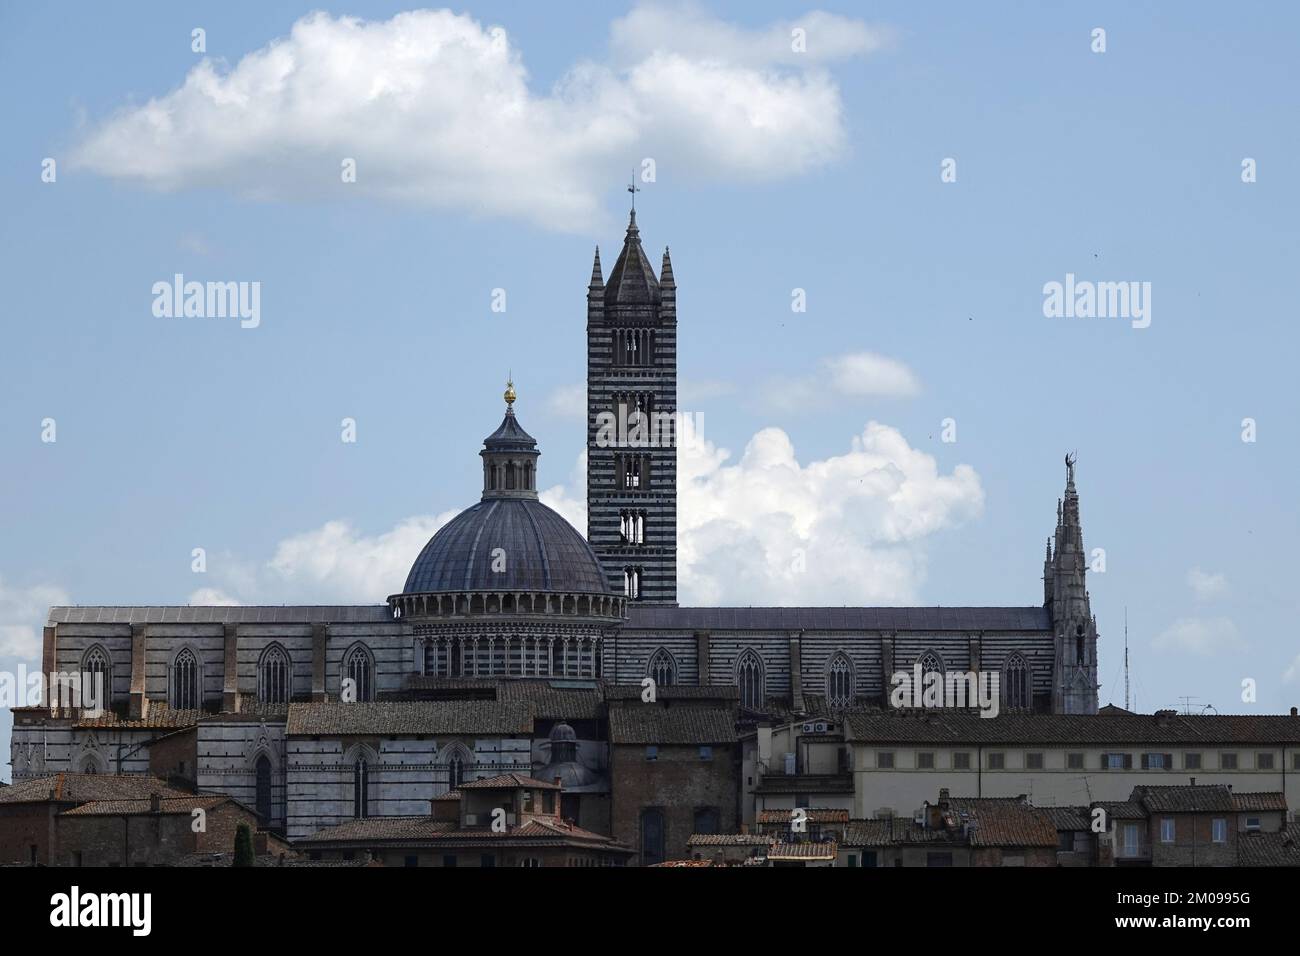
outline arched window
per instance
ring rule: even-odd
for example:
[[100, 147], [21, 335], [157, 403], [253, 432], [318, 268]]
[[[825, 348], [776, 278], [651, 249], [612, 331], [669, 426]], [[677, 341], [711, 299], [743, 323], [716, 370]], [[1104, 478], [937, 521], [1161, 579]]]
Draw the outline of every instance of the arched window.
[[1032, 699], [1032, 671], [1024, 657], [1018, 653], [1013, 653], [1007, 661], [1003, 675], [1004, 697], [1006, 706], [1013, 709], [1026, 709], [1030, 707]]
[[256, 795], [256, 811], [263, 824], [269, 823], [272, 818], [272, 769], [270, 759], [263, 753], [257, 759], [255, 763]]
[[937, 654], [932, 651], [928, 651], [919, 657], [917, 662], [921, 670], [921, 677], [920, 698], [924, 704], [927, 689], [930, 685], [930, 679], [926, 676], [932, 673], [937, 673], [939, 682], [937, 685], [940, 703], [944, 700], [943, 691], [943, 683], [944, 668], [943, 663]]
[[650, 660], [648, 668], [648, 674], [654, 681], [657, 687], [671, 686], [675, 684], [677, 671], [675, 660], [666, 649], [661, 647], [655, 651]]
[[855, 693], [854, 684], [854, 673], [851, 662], [843, 652], [837, 652], [828, 663], [826, 678], [826, 695], [829, 706], [840, 708], [849, 706], [853, 701]]
[[638, 567], [624, 568], [625, 597], [634, 600], [638, 600], [641, 598], [642, 586], [642, 569]]
[[363, 757], [358, 757], [353, 766], [353, 815], [355, 819], [364, 819], [369, 817], [368, 797], [369, 781], [369, 770], [368, 761]]
[[448, 771], [447, 775], [448, 783], [448, 790], [453, 791], [458, 789], [464, 784], [464, 762], [459, 753], [452, 755], [448, 762]]
[[763, 710], [766, 701], [765, 672], [763, 662], [752, 648], [748, 648], [740, 656], [736, 664], [737, 680], [739, 686], [741, 707], [752, 710]]
[[81, 666], [82, 692], [82, 706], [93, 704], [105, 709], [111, 702], [112, 691], [111, 680], [111, 661], [102, 646], [94, 645], [85, 652]]
[[172, 665], [170, 702], [173, 709], [184, 710], [197, 709], [200, 705], [198, 660], [189, 648], [184, 648], [177, 655]]
[[[467, 781], [467, 776], [474, 763], [474, 756], [460, 741], [453, 741], [442, 750], [438, 762], [447, 769], [445, 776], [447, 787], [446, 793], [457, 790]], [[437, 782], [435, 778], [435, 791]]]
[[288, 703], [292, 696], [290, 663], [288, 655], [281, 645], [273, 644], [262, 653], [258, 669], [258, 700], [267, 703]]
[[374, 700], [374, 666], [369, 653], [363, 645], [357, 645], [348, 654], [345, 667], [345, 677], [352, 680], [355, 693], [355, 702], [368, 702]]
[[516, 490], [517, 479], [516, 478], [516, 464], [512, 461], [508, 461], [505, 467], [505, 486], [506, 490]]

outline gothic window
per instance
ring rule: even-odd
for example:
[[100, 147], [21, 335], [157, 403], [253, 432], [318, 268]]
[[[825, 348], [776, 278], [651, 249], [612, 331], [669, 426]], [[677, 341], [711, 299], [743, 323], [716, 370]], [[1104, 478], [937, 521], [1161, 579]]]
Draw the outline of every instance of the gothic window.
[[82, 686], [82, 702], [90, 702], [93, 695], [98, 695], [99, 706], [106, 707], [111, 700], [112, 689], [111, 684], [111, 665], [107, 654], [101, 645], [95, 645], [86, 651], [81, 664]]
[[1015, 653], [1007, 660], [1003, 677], [1005, 692], [1005, 703], [1010, 708], [1023, 709], [1030, 707], [1032, 691], [1031, 671], [1025, 659], [1019, 653]]
[[267, 755], [261, 754], [255, 762], [256, 794], [256, 811], [263, 824], [269, 823], [272, 815], [271, 764]]
[[843, 652], [837, 652], [828, 664], [826, 679], [826, 698], [831, 707], [846, 707], [852, 703], [854, 698], [854, 674], [851, 662]]
[[197, 709], [199, 705], [199, 672], [197, 658], [188, 647], [178, 653], [172, 665], [171, 682], [171, 708], [181, 710]]
[[374, 665], [368, 652], [364, 646], [357, 645], [349, 653], [346, 661], [345, 676], [353, 681], [356, 702], [368, 702], [374, 700]]
[[284, 649], [278, 644], [273, 644], [263, 652], [258, 669], [258, 700], [267, 703], [287, 703], [291, 698], [291, 675], [289, 658]]
[[942, 701], [942, 682], [944, 671], [942, 660], [932, 651], [927, 651], [918, 660], [921, 669], [922, 679], [921, 689], [923, 701], [926, 689], [929, 685], [929, 680], [926, 675], [933, 673], [938, 674], [940, 683], [936, 685], [940, 691], [940, 697]]
[[363, 757], [359, 757], [353, 764], [353, 818], [358, 819], [364, 819], [369, 817], [368, 797], [369, 785], [369, 768], [367, 760]]
[[736, 667], [741, 706], [750, 710], [762, 710], [766, 700], [765, 672], [763, 663], [755, 651], [751, 647], [743, 652], [737, 662]]
[[676, 664], [674, 659], [667, 649], [661, 647], [655, 651], [650, 660], [647, 674], [654, 680], [656, 687], [670, 686], [676, 683]]
[[442, 754], [441, 762], [445, 765], [446, 769], [447, 792], [458, 790], [466, 781], [468, 769], [472, 766], [474, 759], [472, 754], [460, 742], [453, 742]]

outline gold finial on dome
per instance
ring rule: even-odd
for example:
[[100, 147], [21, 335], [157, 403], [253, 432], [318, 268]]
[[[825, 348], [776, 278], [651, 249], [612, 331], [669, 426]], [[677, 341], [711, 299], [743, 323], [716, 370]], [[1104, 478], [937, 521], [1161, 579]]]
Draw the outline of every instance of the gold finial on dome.
[[511, 375], [508, 379], [506, 389], [504, 393], [504, 398], [508, 406], [508, 410], [512, 410], [513, 404], [517, 398]]

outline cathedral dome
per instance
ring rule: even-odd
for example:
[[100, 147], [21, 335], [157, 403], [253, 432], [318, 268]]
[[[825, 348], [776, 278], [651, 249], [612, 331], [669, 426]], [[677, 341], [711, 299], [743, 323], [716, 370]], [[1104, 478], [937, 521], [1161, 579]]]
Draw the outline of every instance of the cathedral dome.
[[411, 568], [402, 593], [493, 591], [545, 591], [575, 593], [605, 593], [609, 590], [600, 562], [584, 538], [559, 514], [532, 497], [486, 497], [441, 528], [425, 546]]
[[412, 565], [402, 595], [489, 592], [545, 592], [567, 594], [607, 595], [611, 592], [601, 563], [583, 536], [559, 514], [539, 501], [536, 489], [536, 463], [540, 454], [535, 441], [517, 421], [513, 407], [517, 395], [511, 382], [504, 395], [508, 407], [501, 425], [485, 439], [480, 455], [484, 463], [482, 500], [453, 518], [430, 539]]

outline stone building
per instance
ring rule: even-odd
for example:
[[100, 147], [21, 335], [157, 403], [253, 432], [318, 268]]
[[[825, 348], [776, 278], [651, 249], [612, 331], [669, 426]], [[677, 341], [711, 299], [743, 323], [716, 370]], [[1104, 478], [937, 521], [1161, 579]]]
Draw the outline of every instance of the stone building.
[[692, 835], [733, 832], [738, 828], [738, 789], [739, 755], [736, 745], [735, 710], [694, 694], [680, 695], [665, 687], [658, 702], [648, 703], [630, 695], [611, 703], [609, 711], [610, 777], [612, 784], [612, 835], [637, 851], [636, 863], [647, 865], [689, 857], [688, 842]]
[[258, 825], [256, 813], [225, 796], [166, 796], [156, 793], [142, 799], [92, 801], [58, 814], [55, 820], [59, 852], [54, 865], [99, 867], [175, 865], [196, 854], [229, 853], [233, 850], [237, 828], [242, 824], [255, 831]]
[[1201, 783], [1230, 787], [1236, 791], [1277, 791], [1291, 808], [1300, 803], [1300, 716], [1179, 715], [1170, 710], [1143, 716], [1114, 709], [1099, 715], [1009, 714], [987, 719], [968, 713], [853, 710], [845, 714], [846, 740], [851, 749], [855, 817], [912, 813], [932, 792], [937, 774], [955, 797], [1012, 797], [1025, 794], [1038, 806], [1075, 806], [1096, 801], [1126, 802], [1135, 787]]

